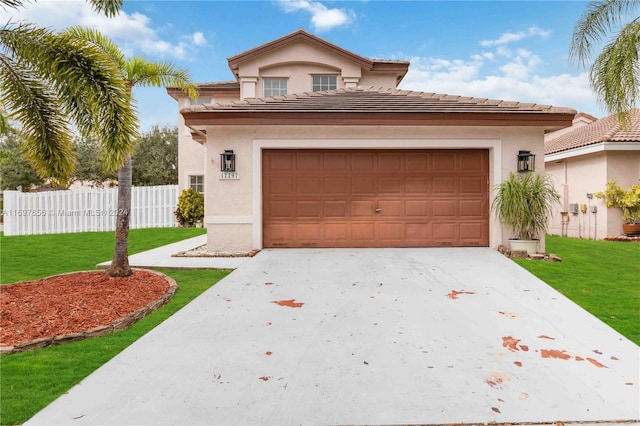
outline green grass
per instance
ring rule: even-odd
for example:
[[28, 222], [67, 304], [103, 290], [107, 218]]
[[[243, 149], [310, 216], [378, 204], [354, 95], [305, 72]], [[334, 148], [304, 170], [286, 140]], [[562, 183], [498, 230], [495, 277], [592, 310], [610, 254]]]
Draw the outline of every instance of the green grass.
[[[0, 233], [0, 283], [10, 283], [19, 281], [39, 279], [48, 276], [66, 272], [95, 269], [97, 263], [111, 260], [115, 246], [115, 232], [95, 232], [7, 237]], [[129, 255], [150, 249], [199, 235], [204, 234], [206, 229], [198, 228], [150, 228], [148, 229], [134, 229], [130, 231], [129, 240]]]
[[[127, 329], [110, 335], [32, 351], [2, 356], [0, 360], [0, 425], [21, 424], [124, 349], [166, 319], [225, 276], [229, 272], [200, 270], [160, 270], [176, 280], [179, 288], [169, 303]], [[37, 236], [9, 237], [0, 236], [3, 283], [35, 279], [67, 271], [94, 269], [96, 263], [110, 258], [113, 242], [113, 232], [101, 233], [68, 234]], [[157, 229], [132, 230], [130, 237], [130, 252], [134, 253], [204, 233], [199, 229], [172, 229]]]
[[523, 260], [515, 260], [519, 264], [629, 339], [640, 346], [640, 243], [632, 242], [598, 241], [548, 236], [546, 240], [546, 252], [559, 255], [564, 260], [559, 263]]

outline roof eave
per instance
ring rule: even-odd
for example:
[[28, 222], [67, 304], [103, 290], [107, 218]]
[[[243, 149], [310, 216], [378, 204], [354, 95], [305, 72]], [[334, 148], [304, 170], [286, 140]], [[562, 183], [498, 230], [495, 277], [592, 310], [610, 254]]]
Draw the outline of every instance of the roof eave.
[[187, 126], [200, 128], [208, 126], [247, 125], [268, 125], [273, 126], [298, 125], [338, 126], [342, 125], [385, 126], [492, 126], [541, 127], [546, 130], [566, 127], [570, 126], [574, 114], [568, 113], [538, 112], [527, 112], [481, 113], [475, 112], [439, 113], [409, 112], [350, 112], [328, 111], [316, 112], [282, 111], [192, 111], [181, 111]]

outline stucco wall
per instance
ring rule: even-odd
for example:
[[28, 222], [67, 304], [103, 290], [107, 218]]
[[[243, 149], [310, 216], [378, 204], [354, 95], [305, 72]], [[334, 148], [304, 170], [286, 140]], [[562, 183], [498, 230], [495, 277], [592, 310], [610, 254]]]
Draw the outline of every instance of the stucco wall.
[[[573, 157], [546, 163], [546, 171], [553, 176], [556, 188], [562, 197], [562, 205], [556, 210], [549, 227], [549, 234], [588, 239], [599, 239], [620, 235], [622, 230], [621, 209], [606, 207], [602, 200], [596, 198], [588, 199], [587, 194], [592, 194], [604, 190], [607, 180], [615, 180], [625, 188], [638, 182], [640, 175], [640, 151], [601, 151], [594, 153]], [[561, 211], [568, 211], [571, 203], [588, 206], [586, 214], [579, 210], [577, 214], [568, 214], [569, 222], [564, 233], [562, 227]], [[597, 213], [591, 213], [591, 206], [596, 206]]]
[[[244, 126], [239, 128], [219, 127], [207, 131], [206, 149], [210, 153], [205, 160], [206, 167], [205, 224], [208, 229], [208, 245], [210, 251], [245, 251], [262, 248], [261, 189], [261, 150], [267, 148], [435, 148], [485, 148], [490, 150], [490, 183], [491, 187], [516, 170], [516, 157], [519, 150], [530, 150], [541, 159], [543, 155], [543, 130], [538, 128], [482, 127], [475, 128], [453, 127], [329, 127], [295, 126]], [[236, 154], [236, 168], [239, 180], [220, 180], [219, 153], [232, 148]], [[495, 248], [512, 237], [492, 215], [490, 226], [490, 245]], [[544, 161], [538, 160], [537, 171], [543, 171]], [[543, 240], [539, 249], [544, 250]]]

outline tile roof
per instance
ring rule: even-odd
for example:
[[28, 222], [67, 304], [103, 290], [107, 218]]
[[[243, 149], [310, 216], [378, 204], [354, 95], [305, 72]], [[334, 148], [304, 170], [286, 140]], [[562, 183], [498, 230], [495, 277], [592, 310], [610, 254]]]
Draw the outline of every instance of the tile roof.
[[213, 82], [198, 83], [197, 85], [198, 89], [239, 89], [240, 85], [237, 81], [233, 80], [229, 81]]
[[212, 112], [317, 112], [376, 113], [555, 113], [575, 115], [576, 111], [572, 109], [545, 105], [449, 95], [393, 89], [380, 89], [372, 88], [342, 89], [317, 92], [308, 92], [270, 98], [247, 99], [226, 104], [195, 105], [181, 109], [181, 113]]
[[615, 115], [609, 116], [592, 122], [552, 139], [545, 141], [545, 154], [552, 154], [573, 149], [606, 142], [614, 142], [618, 143], [633, 142], [640, 142], [640, 109], [636, 109], [632, 112], [630, 125], [622, 129]]

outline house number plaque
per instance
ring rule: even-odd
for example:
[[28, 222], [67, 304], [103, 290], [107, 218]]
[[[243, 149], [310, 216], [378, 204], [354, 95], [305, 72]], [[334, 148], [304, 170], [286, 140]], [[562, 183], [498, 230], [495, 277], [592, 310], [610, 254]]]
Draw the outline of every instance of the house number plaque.
[[239, 180], [239, 177], [238, 172], [220, 172], [219, 179], [220, 180]]

